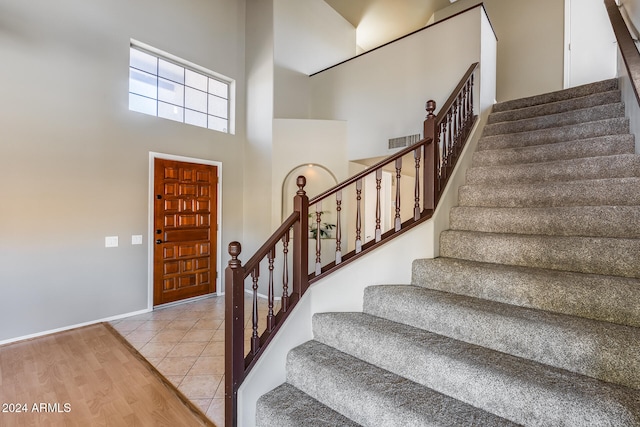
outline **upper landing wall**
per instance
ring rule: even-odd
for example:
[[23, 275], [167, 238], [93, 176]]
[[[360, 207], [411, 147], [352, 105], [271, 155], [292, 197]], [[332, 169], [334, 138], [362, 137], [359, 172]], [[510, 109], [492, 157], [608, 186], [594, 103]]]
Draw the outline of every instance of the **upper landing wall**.
[[310, 115], [312, 119], [343, 120], [348, 121], [348, 143], [347, 158], [352, 160], [389, 155], [388, 139], [422, 132], [426, 100], [434, 99], [438, 106], [442, 105], [469, 66], [475, 62], [481, 62], [481, 73], [493, 74], [493, 89], [487, 88], [484, 93], [489, 99], [484, 103], [492, 103], [495, 98], [495, 58], [496, 40], [483, 7], [478, 5], [464, 12], [400, 39], [311, 76], [310, 81]]

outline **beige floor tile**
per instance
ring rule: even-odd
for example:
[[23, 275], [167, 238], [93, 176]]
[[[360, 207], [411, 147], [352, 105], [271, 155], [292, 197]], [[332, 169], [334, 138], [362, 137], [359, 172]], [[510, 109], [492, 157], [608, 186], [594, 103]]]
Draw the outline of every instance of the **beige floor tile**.
[[221, 329], [217, 330], [212, 338], [212, 341], [220, 341], [224, 342], [225, 338], [225, 334], [224, 330], [219, 330]]
[[223, 376], [216, 392], [214, 396], [214, 398], [217, 398], [224, 399], [225, 395], [225, 377]]
[[186, 375], [178, 388], [184, 395], [190, 399], [199, 399], [212, 398], [216, 391], [222, 377], [221, 375]]
[[140, 353], [146, 358], [163, 358], [172, 350], [176, 343], [164, 342], [149, 342], [144, 346], [140, 349]]
[[186, 375], [196, 361], [197, 357], [165, 357], [156, 368], [165, 376], [178, 375]]
[[224, 356], [200, 356], [196, 361], [191, 369], [187, 375], [205, 375], [209, 374], [222, 375], [224, 374], [225, 363]]
[[135, 330], [139, 327], [145, 323], [145, 320], [135, 320], [125, 319], [111, 325], [120, 333], [129, 333]]
[[197, 321], [197, 319], [189, 319], [182, 318], [172, 321], [165, 329], [187, 330], [191, 329]]
[[171, 323], [171, 321], [169, 320], [148, 320], [140, 326], [137, 330], [148, 330], [159, 331], [166, 327], [167, 325]]
[[136, 341], [142, 341], [147, 342], [151, 340], [157, 333], [157, 331], [151, 330], [145, 330], [137, 329], [125, 335], [125, 338], [129, 341], [135, 342]]
[[206, 342], [182, 342], [177, 344], [167, 355], [167, 357], [199, 357], [206, 346]]
[[207, 345], [201, 354], [201, 356], [224, 356], [225, 352], [225, 341], [213, 341], [207, 344]]
[[222, 320], [214, 319], [200, 319], [193, 327], [194, 329], [203, 330], [218, 330], [223, 322]]
[[224, 399], [214, 398], [211, 403], [206, 413], [207, 417], [212, 421], [218, 426], [224, 426], [225, 419], [224, 414]]
[[186, 334], [186, 330], [167, 329], [163, 329], [154, 336], [149, 342], [166, 342], [164, 343], [172, 342], [176, 343], [180, 341], [184, 336]]
[[203, 413], [207, 413], [206, 412], [211, 403], [212, 399], [191, 399], [191, 400]]
[[190, 329], [185, 335], [180, 342], [210, 342], [214, 335], [215, 330], [207, 329]]

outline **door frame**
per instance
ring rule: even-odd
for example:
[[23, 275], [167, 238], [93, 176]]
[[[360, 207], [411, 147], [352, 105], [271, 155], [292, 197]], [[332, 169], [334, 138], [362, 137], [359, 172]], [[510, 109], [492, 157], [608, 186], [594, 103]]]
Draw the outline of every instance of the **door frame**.
[[[217, 167], [217, 178], [218, 182], [217, 193], [217, 208], [216, 217], [217, 221], [216, 244], [216, 277], [215, 281], [216, 285], [216, 290], [215, 295], [219, 296], [224, 294], [221, 289], [221, 258], [222, 214], [222, 162], [210, 160], [149, 151], [149, 182], [148, 205], [148, 269], [148, 310], [153, 310], [154, 282], [154, 237], [154, 206], [155, 202], [154, 179], [154, 171], [155, 159], [162, 159], [213, 166]], [[189, 299], [179, 302], [185, 302]]]

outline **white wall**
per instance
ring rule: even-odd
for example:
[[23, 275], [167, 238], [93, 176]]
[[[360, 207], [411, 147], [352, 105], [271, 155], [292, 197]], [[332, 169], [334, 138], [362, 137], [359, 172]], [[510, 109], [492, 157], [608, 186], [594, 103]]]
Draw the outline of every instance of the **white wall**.
[[[272, 195], [274, 202], [272, 216], [273, 220], [272, 227], [277, 228], [282, 222], [283, 217], [287, 217], [292, 211], [283, 212], [283, 196], [282, 192], [284, 180], [292, 169], [305, 164], [317, 164], [324, 167], [340, 182], [348, 178], [348, 163], [346, 157], [347, 133], [347, 123], [342, 121], [289, 119], [274, 119], [273, 148]], [[308, 193], [309, 198], [317, 195]]]
[[274, 102], [275, 118], [309, 118], [308, 111], [309, 95], [307, 76], [356, 55], [356, 29], [323, 0], [274, 0], [274, 29], [275, 51], [274, 57], [275, 77], [274, 81], [276, 96]]
[[[177, 2], [106, 0], [17, 1], [0, 0], [0, 130], [0, 168], [3, 178], [0, 190], [0, 283], [3, 293], [0, 303], [0, 342], [147, 309], [149, 151], [219, 161], [223, 163], [223, 241], [227, 242], [242, 234], [242, 199], [233, 195], [243, 193], [242, 154], [245, 139], [244, 0], [188, 0]], [[229, 135], [128, 111], [128, 80], [129, 46], [131, 37], [237, 80], [236, 135]], [[119, 235], [120, 247], [104, 248], [105, 237]], [[131, 246], [131, 234], [143, 234], [144, 245]]]
[[[346, 120], [348, 124], [348, 147], [347, 156], [349, 160], [389, 155], [388, 139], [422, 132], [426, 100], [433, 99], [441, 105], [470, 65], [480, 60], [481, 7], [477, 7], [458, 17], [399, 40], [383, 49], [378, 49], [357, 57], [339, 66], [322, 72], [311, 77], [311, 117], [318, 119]], [[437, 50], [429, 49], [437, 44]]]
[[631, 20], [633, 24], [636, 29], [640, 29], [640, 0], [621, 0], [621, 4], [623, 5]]
[[500, 102], [562, 89], [564, 72], [564, 0], [481, 0], [459, 0], [434, 14], [434, 20], [437, 22], [476, 4], [483, 3], [498, 38], [497, 64], [497, 100]]

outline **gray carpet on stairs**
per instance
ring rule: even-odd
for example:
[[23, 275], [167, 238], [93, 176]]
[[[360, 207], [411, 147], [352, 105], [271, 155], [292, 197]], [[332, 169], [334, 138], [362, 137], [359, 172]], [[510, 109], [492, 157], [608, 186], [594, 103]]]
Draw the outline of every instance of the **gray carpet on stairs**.
[[314, 339], [292, 350], [287, 357], [287, 382], [261, 397], [257, 405], [258, 426], [369, 426], [373, 427], [436, 426], [640, 426], [640, 164], [615, 79], [565, 90], [496, 104], [481, 137], [464, 185], [459, 188], [459, 206], [450, 210], [450, 229], [440, 235], [440, 258], [413, 261], [411, 285], [374, 285], [365, 290], [363, 313], [321, 313], [313, 316]]

